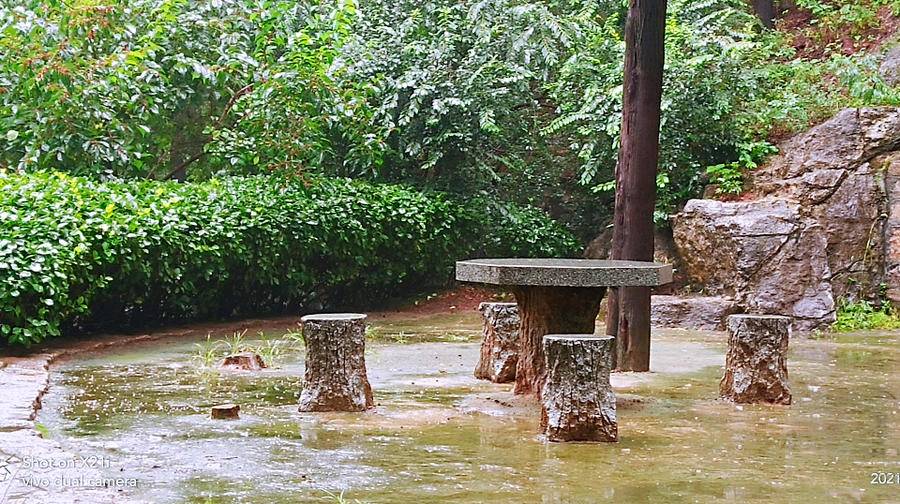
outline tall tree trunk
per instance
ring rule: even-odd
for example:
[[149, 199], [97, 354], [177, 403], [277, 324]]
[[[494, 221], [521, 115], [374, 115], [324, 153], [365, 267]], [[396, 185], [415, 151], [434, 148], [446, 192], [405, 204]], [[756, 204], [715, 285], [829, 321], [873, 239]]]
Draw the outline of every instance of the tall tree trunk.
[[[663, 77], [666, 0], [631, 0], [625, 31], [626, 44], [622, 132], [616, 179], [616, 190], [612, 258], [649, 261], [653, 259], [654, 241], [653, 213], [655, 204], [656, 178], [659, 154], [660, 111]], [[616, 366], [621, 371], [648, 371], [650, 352], [650, 289], [645, 287], [616, 288], [610, 299], [607, 321], [607, 333], [616, 337]]]
[[775, 10], [775, 0], [753, 0], [753, 7], [763, 24], [768, 28], [774, 28]]

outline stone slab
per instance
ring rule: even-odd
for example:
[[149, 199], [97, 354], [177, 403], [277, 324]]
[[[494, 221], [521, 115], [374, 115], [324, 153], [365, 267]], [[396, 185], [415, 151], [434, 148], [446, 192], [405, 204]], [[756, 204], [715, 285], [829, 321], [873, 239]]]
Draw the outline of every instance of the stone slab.
[[456, 262], [456, 277], [458, 281], [497, 285], [516, 286], [596, 287], [657, 286], [672, 282], [672, 266], [660, 263], [635, 261], [574, 259], [477, 259]]
[[329, 313], [325, 314], [312, 314], [301, 317], [301, 322], [314, 321], [348, 321], [363, 320], [367, 318], [367, 314], [351, 313]]
[[727, 316], [740, 312], [740, 308], [734, 300], [728, 297], [710, 296], [689, 296], [655, 295], [651, 297], [651, 323], [653, 327], [676, 328], [717, 331], [724, 330]]

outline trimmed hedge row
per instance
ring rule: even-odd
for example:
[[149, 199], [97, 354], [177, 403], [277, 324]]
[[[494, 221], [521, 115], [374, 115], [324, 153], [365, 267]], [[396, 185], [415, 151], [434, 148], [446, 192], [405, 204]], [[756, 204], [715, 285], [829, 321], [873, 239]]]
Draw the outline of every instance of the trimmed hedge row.
[[100, 325], [111, 327], [186, 318], [227, 316], [314, 305], [330, 306], [380, 297], [446, 282], [455, 260], [471, 256], [565, 256], [573, 253], [578, 245], [572, 236], [537, 209], [493, 207], [482, 201], [456, 201], [440, 193], [424, 194], [402, 186], [376, 185], [342, 179], [305, 181], [266, 177], [218, 179], [194, 184], [136, 181], [99, 183], [58, 173], [0, 174], [0, 339], [16, 345], [31, 345], [71, 328]]

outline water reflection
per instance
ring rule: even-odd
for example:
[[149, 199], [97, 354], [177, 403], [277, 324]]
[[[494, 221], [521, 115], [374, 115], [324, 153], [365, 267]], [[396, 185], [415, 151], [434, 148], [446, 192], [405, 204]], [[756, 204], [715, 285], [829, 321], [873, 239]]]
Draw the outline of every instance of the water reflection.
[[[721, 369], [722, 341], [719, 335], [675, 331], [655, 336], [654, 351], [676, 355], [688, 348], [694, 364], [680, 359], [667, 369], [664, 358], [649, 377], [621, 376], [619, 444], [545, 444], [537, 435], [538, 419], [534, 411], [523, 407], [502, 415], [471, 402], [472, 395], [504, 395], [510, 387], [481, 383], [469, 377], [479, 349], [472, 343], [395, 343], [389, 336], [371, 348], [370, 372], [379, 408], [367, 414], [297, 414], [295, 404], [303, 367], [303, 354], [289, 355], [277, 367], [256, 375], [203, 373], [189, 365], [190, 344], [158, 352], [152, 347], [127, 354], [66, 363], [59, 368], [39, 419], [66, 448], [82, 454], [105, 453], [121, 462], [122, 471], [146, 482], [136, 495], [158, 502], [283, 502], [326, 501], [344, 490], [349, 502], [599, 502], [807, 502], [829, 499], [886, 503], [897, 497], [897, 487], [869, 485], [872, 471], [898, 471], [897, 337], [893, 334], [869, 334], [824, 341], [795, 340], [789, 364], [795, 403], [791, 407], [737, 406], [715, 400]], [[240, 402], [242, 420], [216, 423], [207, 418], [208, 406], [221, 402]], [[456, 320], [453, 331], [474, 330], [478, 320], [471, 320], [468, 327]], [[416, 334], [413, 322], [402, 325], [403, 334]]]

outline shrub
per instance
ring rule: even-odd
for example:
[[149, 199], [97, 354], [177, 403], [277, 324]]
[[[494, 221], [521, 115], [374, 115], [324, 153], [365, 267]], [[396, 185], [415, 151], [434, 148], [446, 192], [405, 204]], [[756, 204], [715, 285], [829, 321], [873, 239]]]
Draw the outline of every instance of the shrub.
[[865, 300], [853, 301], [842, 300], [838, 307], [836, 320], [831, 329], [837, 332], [848, 332], [860, 330], [887, 330], [900, 328], [900, 318], [893, 311], [887, 302], [877, 306]]
[[174, 319], [239, 315], [316, 304], [330, 306], [368, 300], [446, 282], [455, 260], [476, 254], [534, 256], [568, 255], [575, 251], [575, 239], [537, 210], [496, 206], [478, 200], [458, 201], [440, 193], [423, 194], [401, 186], [368, 184], [341, 179], [298, 180], [273, 177], [228, 178], [186, 184], [139, 181], [100, 183], [55, 172], [26, 175], [0, 173], [0, 335], [11, 344], [30, 345], [74, 327], [118, 326]]
[[737, 195], [743, 192], [746, 173], [758, 167], [760, 162], [764, 160], [768, 155], [778, 153], [778, 148], [766, 142], [755, 142], [740, 145], [738, 160], [730, 163], [720, 164], [707, 167], [709, 182], [718, 186], [716, 193], [722, 195]]

